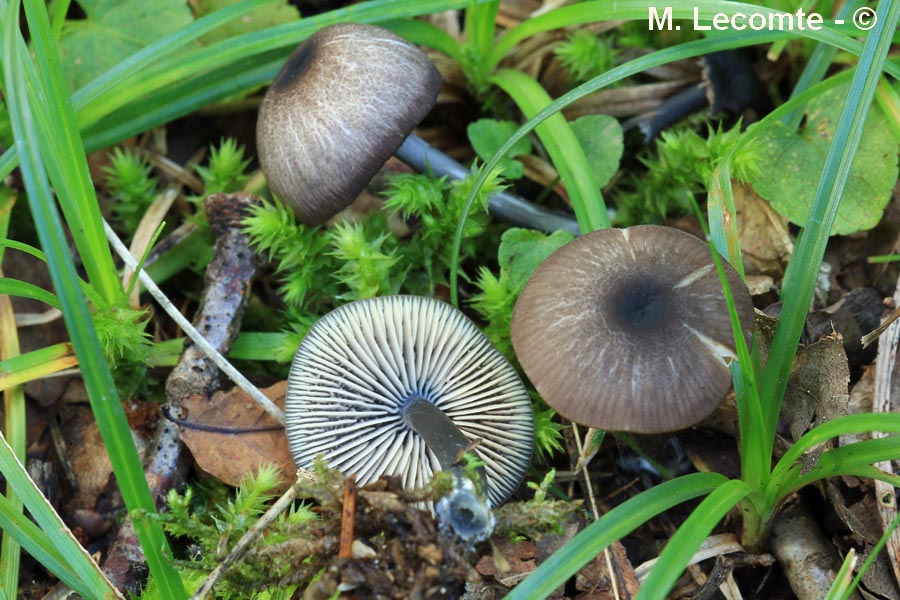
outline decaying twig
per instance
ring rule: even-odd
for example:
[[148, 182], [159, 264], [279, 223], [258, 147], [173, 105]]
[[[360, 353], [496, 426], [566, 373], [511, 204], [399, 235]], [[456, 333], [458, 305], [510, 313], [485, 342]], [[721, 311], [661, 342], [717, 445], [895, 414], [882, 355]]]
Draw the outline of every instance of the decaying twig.
[[[807, 508], [798, 500], [783, 509], [774, 519], [772, 529], [772, 550], [782, 567], [793, 591], [800, 600], [820, 600], [826, 596], [841, 565], [841, 561], [832, 543], [824, 536]], [[850, 597], [854, 600], [861, 600], [855, 591]]]
[[[899, 309], [893, 312], [883, 323], [891, 323], [887, 328], [885, 334], [880, 341], [876, 359], [875, 384], [872, 409], [873, 413], [888, 413], [892, 411], [892, 400], [891, 395], [892, 383], [900, 338], [900, 324], [895, 319]], [[883, 531], [887, 529], [897, 514], [897, 501], [893, 486], [877, 479], [874, 483], [874, 492], [877, 499], [878, 512], [882, 523]], [[888, 539], [886, 546], [895, 578], [900, 585], [900, 533], [895, 529]], [[879, 469], [893, 474], [893, 465], [889, 460], [875, 465]], [[898, 279], [893, 298], [895, 305], [900, 306], [900, 279]], [[885, 437], [883, 432], [872, 432], [872, 438]]]
[[[284, 413], [266, 397], [242, 374], [229, 363], [219, 351], [214, 348], [178, 310], [149, 276], [143, 268], [139, 274], [140, 281], [148, 291], [166, 312], [195, 344], [199, 347], [208, 358], [268, 413], [280, 422], [284, 423]], [[104, 230], [113, 248], [127, 266], [133, 269], [137, 268], [137, 261], [130, 253], [106, 221], [104, 221]], [[244, 197], [248, 194], [239, 194]]]
[[339, 558], [350, 558], [352, 555], [352, 548], [354, 537], [354, 524], [356, 505], [356, 495], [357, 489], [355, 477], [352, 473], [347, 478], [344, 483], [344, 490], [340, 541]]
[[[212, 259], [207, 268], [204, 293], [195, 321], [206, 342], [219, 352], [226, 352], [237, 335], [244, 310], [249, 299], [250, 282], [256, 272], [257, 260], [241, 227], [241, 220], [247, 209], [258, 200], [248, 194], [216, 194], [206, 199], [205, 206], [208, 219], [217, 238]], [[178, 438], [179, 426], [167, 419], [159, 419], [152, 450], [145, 465], [145, 475], [155, 500], [160, 504], [169, 490], [183, 483], [187, 467], [183, 445]], [[165, 383], [169, 412], [179, 415], [181, 399], [193, 394], [211, 394], [218, 384], [217, 365], [197, 346], [187, 343], [181, 358]], [[145, 560], [130, 518], [125, 520], [118, 532], [116, 539], [104, 564], [104, 569], [117, 588], [136, 592], [145, 577]]]

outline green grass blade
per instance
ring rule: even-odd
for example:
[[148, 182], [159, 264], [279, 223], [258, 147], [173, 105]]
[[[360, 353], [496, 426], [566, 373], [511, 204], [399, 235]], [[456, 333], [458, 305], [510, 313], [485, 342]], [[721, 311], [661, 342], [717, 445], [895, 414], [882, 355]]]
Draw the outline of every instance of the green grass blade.
[[[820, 43], [811, 54], [792, 91], [790, 98], [793, 98], [815, 84], [822, 80], [837, 53], [837, 48], [831, 45]], [[803, 109], [797, 108], [781, 118], [781, 122], [785, 124], [789, 129], [794, 130], [799, 126], [803, 117]], [[835, 18], [844, 20], [849, 19], [854, 11], [862, 4], [861, 0], [845, 0]]]
[[748, 495], [750, 488], [741, 480], [731, 480], [719, 486], [708, 495], [677, 530], [666, 545], [657, 562], [635, 597], [635, 600], [647, 600], [655, 598], [665, 598], [688, 564], [689, 560], [718, 523], [729, 511]]
[[[24, 243], [9, 239], [0, 239], [0, 248], [8, 248], [23, 252], [32, 256], [46, 263], [46, 258], [43, 252], [39, 249]], [[0, 258], [2, 258], [2, 253], [0, 253]]]
[[0, 294], [6, 294], [40, 301], [53, 307], [59, 309], [61, 308], [60, 302], [55, 295], [33, 284], [14, 279], [4, 277], [0, 277]]
[[500, 0], [491, 0], [487, 2], [471, 0], [465, 15], [464, 31], [467, 45], [482, 59], [488, 56], [495, 42], [496, 19], [499, 9]]
[[14, 387], [77, 365], [77, 361], [71, 343], [65, 342], [42, 348], [0, 361], [0, 391], [5, 391]]
[[[9, 442], [10, 449], [15, 457], [21, 462], [25, 462], [26, 446], [26, 411], [24, 390], [22, 386], [14, 386], [3, 391], [4, 434]], [[20, 567], [20, 546], [10, 532], [0, 527], [3, 531], [0, 547], [0, 591], [10, 598], [17, 598]], [[15, 320], [15, 314], [9, 296], [0, 296], [0, 331], [5, 332], [0, 337], [0, 361], [20, 356], [19, 338]], [[4, 486], [8, 508], [13, 518], [23, 515], [23, 503], [10, 486]], [[0, 209], [0, 238], [5, 238], [8, 231], [10, 211]]]
[[8, 231], [12, 209], [16, 202], [16, 194], [10, 190], [6, 190], [0, 193], [0, 265], [2, 265], [6, 246], [3, 244], [7, 241]]
[[900, 525], [900, 512], [898, 512], [883, 533], [876, 544], [869, 553], [864, 562], [857, 572], [846, 593], [841, 600], [847, 600], [852, 592], [858, 587], [862, 579], [882, 550], [893, 533]]
[[529, 600], [547, 597], [556, 589], [615, 540], [620, 539], [657, 515], [683, 502], [713, 492], [723, 486], [729, 485], [726, 477], [716, 473], [695, 473], [662, 483], [624, 502], [587, 527], [544, 561], [541, 565], [507, 595], [506, 600]]
[[223, 98], [231, 97], [264, 84], [272, 79], [283, 64], [283, 58], [279, 57], [252, 68], [234, 72], [233, 68], [222, 68], [208, 73], [202, 78], [181, 81], [160, 89], [121, 109], [103, 118], [101, 122], [84, 130], [85, 150], [90, 151], [108, 147], [124, 139], [198, 110]]
[[841, 567], [836, 575], [827, 595], [824, 600], [839, 600], [846, 597], [852, 589], [852, 583], [851, 576], [857, 561], [857, 557], [854, 549], [851, 549], [844, 558]]
[[[32, 256], [46, 263], [46, 255], [39, 249], [27, 244], [13, 240], [7, 239], [0, 239], [0, 257], [2, 257], [2, 250], [8, 248], [23, 252]], [[99, 306], [103, 304], [103, 299], [96, 290], [83, 280], [79, 279], [83, 291], [90, 301]]]
[[122, 295], [111, 253], [100, 225], [102, 219], [87, 164], [79, 132], [59, 60], [55, 41], [44, 1], [38, 0], [25, 0], [25, 9], [37, 68], [42, 84], [42, 100], [47, 103], [53, 142], [44, 146], [56, 160], [50, 160], [46, 163], [55, 173], [54, 180], [59, 197], [59, 201], [68, 222], [74, 225], [71, 230], [90, 283], [98, 290], [107, 303], [111, 303]]
[[896, 140], [900, 141], [900, 97], [895, 86], [892, 86], [886, 78], [882, 77], [876, 90], [876, 100], [884, 113], [888, 119], [889, 124]]
[[[23, 515], [19, 507], [4, 497], [0, 495], [0, 527], [4, 535], [4, 551], [8, 539], [15, 540], [17, 552], [19, 546], [73, 590], [86, 598], [94, 598], [93, 591], [70, 567], [68, 561], [44, 532]], [[4, 579], [4, 585], [12, 584], [12, 592], [7, 586], [7, 598], [18, 598], [18, 575], [13, 579]], [[4, 572], [4, 577], [13, 577], [10, 573]], [[0, 456], [7, 450], [0, 447]]]
[[841, 417], [817, 426], [802, 436], [781, 458], [772, 471], [772, 485], [787, 478], [786, 474], [805, 453], [825, 442], [836, 437], [871, 432], [894, 433], [900, 433], [900, 414], [896, 413], [877, 414], [873, 413], [863, 413]]
[[855, 475], [860, 476], [869, 476], [889, 483], [894, 486], [900, 486], [900, 475], [884, 472], [872, 466], [876, 463], [894, 460], [900, 453], [900, 436], [892, 436], [884, 438], [865, 440], [825, 451], [819, 458], [815, 465], [804, 472], [803, 465], [797, 465], [790, 470], [787, 478], [788, 486], [778, 490], [782, 498], [816, 481], [830, 477]]
[[[851, 165], [874, 94], [900, 13], [900, 2], [889, 2], [882, 0], [877, 9], [878, 22], [868, 37], [852, 80], [848, 96], [841, 113], [814, 198], [809, 218], [796, 246], [794, 254], [787, 268], [782, 289], [783, 306], [762, 379], [761, 395], [767, 415], [767, 431], [774, 432], [789, 374], [813, 295], [819, 270]], [[770, 453], [775, 440], [773, 436], [768, 449]]]
[[409, 41], [415, 44], [432, 48], [441, 52], [458, 63], [463, 63], [464, 57], [461, 44], [444, 30], [426, 21], [410, 19], [402, 19], [383, 22], [380, 25]]
[[[138, 510], [150, 515], [155, 514], [155, 508], [113, 379], [102, 352], [75, 270], [42, 158], [41, 139], [35, 129], [31, 106], [35, 101], [26, 87], [25, 64], [18, 24], [18, 0], [10, 2], [5, 17], [2, 55], [6, 97], [16, 146], [21, 162], [21, 171], [37, 233], [47, 257], [50, 274], [83, 375], [84, 381], [101, 436], [107, 449], [126, 506], [133, 514]], [[150, 518], [134, 518], [134, 525], [151, 570], [167, 597], [176, 600], [186, 597], [181, 582], [172, 565], [167, 542], [159, 522]], [[28, 500], [17, 487], [17, 491], [31, 510]], [[94, 588], [94, 594], [103, 593], [104, 587]], [[45, 533], [54, 534], [42, 523]], [[91, 574], [80, 574], [83, 579]]]
[[708, 225], [697, 202], [692, 195], [691, 203], [709, 247], [728, 309], [737, 358], [731, 367], [735, 390], [738, 413], [739, 436], [742, 479], [755, 490], [768, 478], [772, 457], [761, 453], [765, 447], [766, 437], [761, 429], [752, 427], [752, 423], [763, 423], [763, 416], [760, 404], [757, 382], [757, 373], [743, 331], [734, 300], [734, 296], [725, 273], [721, 256], [711, 238]]
[[[582, 234], [609, 226], [608, 217], [599, 186], [584, 151], [569, 124], [560, 113], [556, 113], [534, 129], [557, 170], [568, 193]], [[521, 71], [505, 69], [497, 72], [490, 80], [511, 97], [528, 119], [553, 101], [538, 82]]]

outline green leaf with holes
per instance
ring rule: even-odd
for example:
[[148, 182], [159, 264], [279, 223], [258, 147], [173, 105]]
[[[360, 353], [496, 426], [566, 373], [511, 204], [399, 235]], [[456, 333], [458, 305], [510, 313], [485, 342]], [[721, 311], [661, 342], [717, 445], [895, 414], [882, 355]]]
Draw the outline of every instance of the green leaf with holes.
[[[518, 124], [511, 121], [488, 119], [481, 119], [470, 124], [467, 129], [467, 133], [474, 150], [483, 161], [489, 160], [493, 155], [518, 129]], [[504, 177], [510, 180], [520, 179], [524, 174], [524, 165], [519, 161], [514, 159], [515, 156], [531, 154], [532, 146], [530, 140], [526, 137], [517, 142], [499, 163]]]
[[[286, 0], [280, 0], [250, 12], [238, 19], [233, 20], [205, 35], [200, 38], [201, 42], [208, 45], [221, 40], [273, 26], [296, 21], [300, 18], [300, 11]], [[198, 18], [235, 4], [241, 0], [199, 0], [193, 4]]]
[[618, 120], [608, 115], [588, 115], [578, 118], [570, 123], [572, 129], [593, 169], [594, 176], [599, 186], [603, 187], [611, 180], [618, 170], [623, 151], [623, 132]]
[[511, 228], [502, 235], [501, 242], [498, 252], [498, 261], [501, 271], [506, 270], [509, 276], [510, 288], [514, 290], [521, 289], [539, 265], [551, 254], [559, 248], [574, 239], [574, 235], [565, 231], [557, 231], [549, 235], [535, 230], [515, 228]]
[[[841, 110], [848, 93], [848, 86], [840, 86], [827, 91], [810, 102], [806, 111], [805, 122], [798, 131], [792, 131], [780, 123], [761, 135], [757, 142], [761, 157], [757, 176], [751, 181], [758, 194], [767, 200], [775, 210], [797, 225], [805, 225], [810, 211], [818, 182]], [[869, 112], [863, 131], [861, 142], [852, 164], [847, 185], [830, 235], [846, 234], [871, 229], [880, 221], [898, 176], [898, 144], [884, 115], [877, 105], [873, 105]]]
[[194, 18], [185, 0], [80, 0], [79, 4], [86, 14], [86, 18], [69, 20], [65, 24], [59, 43], [59, 50], [69, 89], [74, 90], [84, 85], [122, 60], [150, 43], [191, 23]]

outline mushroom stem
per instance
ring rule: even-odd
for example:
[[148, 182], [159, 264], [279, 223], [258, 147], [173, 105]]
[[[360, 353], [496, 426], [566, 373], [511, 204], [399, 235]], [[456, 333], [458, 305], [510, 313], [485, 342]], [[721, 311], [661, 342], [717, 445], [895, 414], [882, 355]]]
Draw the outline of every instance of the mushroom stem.
[[[563, 213], [545, 209], [511, 193], [501, 191], [493, 194], [489, 200], [489, 211], [494, 216], [513, 225], [549, 232], [564, 230], [580, 236], [580, 230], [574, 218]], [[414, 134], [410, 134], [395, 153], [400, 160], [420, 172], [431, 172], [438, 176], [445, 176], [453, 180], [458, 180], [470, 175], [470, 171], [460, 163], [430, 145]]]
[[424, 397], [416, 395], [408, 400], [403, 409], [403, 418], [406, 424], [424, 439], [428, 447], [436, 456], [443, 470], [450, 470], [459, 463], [463, 454], [470, 444], [468, 439], [445, 413]]
[[469, 440], [445, 413], [424, 397], [417, 395], [409, 399], [403, 407], [403, 421], [424, 440], [427, 446], [436, 456], [443, 470], [454, 474], [454, 490], [438, 502], [436, 509], [442, 520], [450, 525], [454, 532], [463, 539], [475, 542], [486, 539], [493, 530], [494, 520], [485, 492], [487, 488], [484, 469], [479, 467], [477, 471], [479, 481], [474, 482], [467, 476], [465, 467], [459, 463], [470, 444]]

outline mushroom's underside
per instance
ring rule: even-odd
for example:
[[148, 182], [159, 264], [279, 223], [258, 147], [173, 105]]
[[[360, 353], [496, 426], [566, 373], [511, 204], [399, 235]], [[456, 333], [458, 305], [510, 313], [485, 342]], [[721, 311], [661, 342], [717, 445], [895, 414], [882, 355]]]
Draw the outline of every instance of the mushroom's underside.
[[308, 467], [321, 454], [329, 465], [346, 473], [355, 473], [361, 485], [385, 475], [400, 476], [405, 487], [424, 486], [441, 467], [437, 456], [404, 419], [404, 407], [424, 398], [444, 412], [473, 444], [475, 453], [484, 461], [490, 499], [495, 506], [505, 500], [522, 481], [533, 451], [533, 413], [527, 392], [514, 370], [472, 322], [450, 305], [432, 299], [409, 296], [393, 296], [356, 302], [336, 309], [321, 319], [309, 332], [298, 349], [288, 380], [286, 414], [288, 443], [297, 466]]

